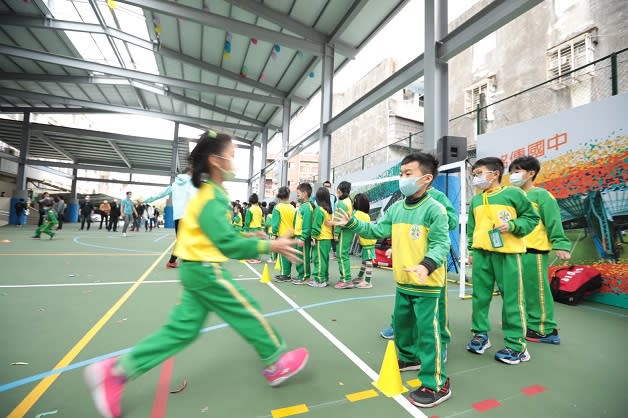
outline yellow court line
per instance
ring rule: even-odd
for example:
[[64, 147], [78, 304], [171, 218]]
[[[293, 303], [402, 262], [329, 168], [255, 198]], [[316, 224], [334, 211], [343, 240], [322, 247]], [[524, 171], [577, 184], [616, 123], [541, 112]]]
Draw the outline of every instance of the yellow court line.
[[282, 418], [290, 416], [310, 412], [306, 404], [300, 404], [296, 405], [279, 409], [271, 410], [271, 414], [273, 418]]
[[379, 396], [377, 392], [371, 389], [369, 390], [354, 393], [348, 394], [345, 396], [350, 402], [354, 402]]
[[411, 379], [413, 380], [408, 380], [406, 383], [410, 386], [414, 388], [420, 387], [422, 383], [421, 380], [417, 379]]
[[[74, 346], [56, 365], [52, 370], [63, 368], [69, 365], [126, 301], [149, 275], [159, 263], [170, 251], [174, 245], [174, 241], [155, 261], [127, 291], [98, 321]], [[16, 407], [6, 418], [21, 418], [28, 412], [60, 375], [56, 374], [47, 377], [40, 382]]]
[[0, 256], [154, 256], [158, 253], [139, 253], [135, 254], [125, 253], [0, 253]]

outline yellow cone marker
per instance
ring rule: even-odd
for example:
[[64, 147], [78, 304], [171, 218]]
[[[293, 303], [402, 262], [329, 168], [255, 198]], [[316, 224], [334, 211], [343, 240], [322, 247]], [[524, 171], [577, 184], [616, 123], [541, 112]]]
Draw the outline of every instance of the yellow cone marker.
[[260, 280], [260, 283], [270, 283], [271, 281], [270, 275], [269, 273], [268, 264], [265, 264], [263, 269], [263, 273]]
[[279, 256], [277, 256], [277, 258], [276, 262], [274, 266], [275, 271], [280, 271], [281, 267], [280, 260], [279, 261]]
[[402, 383], [394, 341], [389, 341], [387, 347], [384, 358], [379, 375], [378, 380], [372, 383], [378, 390], [388, 397], [392, 397], [408, 391], [408, 389], [404, 387]]

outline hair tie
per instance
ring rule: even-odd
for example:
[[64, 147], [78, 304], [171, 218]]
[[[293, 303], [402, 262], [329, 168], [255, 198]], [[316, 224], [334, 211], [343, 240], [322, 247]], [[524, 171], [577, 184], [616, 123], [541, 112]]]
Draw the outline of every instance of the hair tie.
[[207, 135], [211, 138], [217, 138], [217, 134], [216, 132], [212, 130], [208, 130], [207, 133]]

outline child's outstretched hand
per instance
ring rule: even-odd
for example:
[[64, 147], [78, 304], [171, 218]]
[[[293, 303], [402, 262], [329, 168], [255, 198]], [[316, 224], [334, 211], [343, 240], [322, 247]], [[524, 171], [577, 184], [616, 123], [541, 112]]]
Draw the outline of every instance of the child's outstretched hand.
[[336, 214], [334, 217], [334, 219], [331, 223], [332, 225], [337, 226], [345, 226], [351, 219], [351, 215], [350, 215], [345, 211], [341, 208], [337, 209]]
[[411, 267], [405, 268], [404, 269], [405, 272], [414, 273], [418, 276], [419, 282], [421, 284], [425, 284], [427, 279], [428, 273], [428, 272], [427, 268], [422, 265], [419, 264]]
[[568, 260], [571, 258], [571, 254], [567, 251], [561, 250], [556, 250], [555, 252], [557, 257], [562, 260]]
[[284, 255], [290, 262], [296, 264], [300, 264], [302, 261], [301, 257], [303, 253], [295, 248], [295, 246], [303, 247], [303, 242], [299, 240], [283, 238], [277, 238], [277, 239], [270, 241], [270, 252], [277, 253]]

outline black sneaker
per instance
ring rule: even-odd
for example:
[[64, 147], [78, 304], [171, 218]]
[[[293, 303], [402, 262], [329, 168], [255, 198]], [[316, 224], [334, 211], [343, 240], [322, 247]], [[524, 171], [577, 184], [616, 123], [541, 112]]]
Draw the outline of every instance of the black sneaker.
[[555, 329], [550, 333], [544, 335], [532, 330], [528, 329], [526, 335], [526, 340], [533, 342], [541, 343], [545, 343], [559, 345], [560, 343], [560, 338], [557, 329]]
[[291, 282], [292, 280], [293, 279], [289, 276], [285, 275], [279, 275], [274, 277], [274, 281], [279, 282]]
[[421, 366], [421, 362], [417, 360], [417, 361], [408, 362], [400, 360], [398, 360], [398, 364], [400, 372], [407, 371], [411, 371], [420, 370]]
[[408, 397], [408, 400], [415, 406], [425, 408], [433, 407], [445, 401], [451, 397], [450, 380], [448, 377], [444, 386], [437, 392], [429, 388], [422, 386], [414, 391], [412, 391]]

